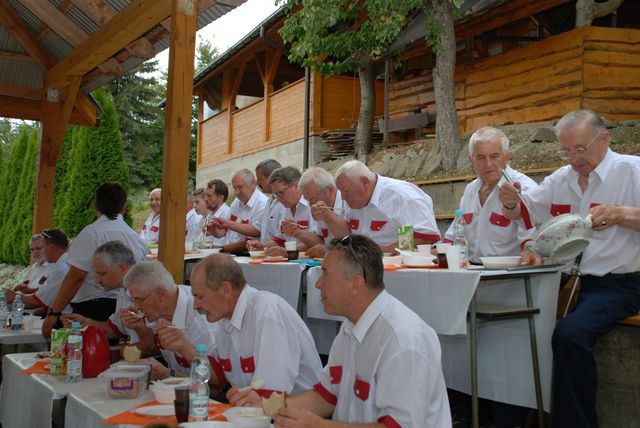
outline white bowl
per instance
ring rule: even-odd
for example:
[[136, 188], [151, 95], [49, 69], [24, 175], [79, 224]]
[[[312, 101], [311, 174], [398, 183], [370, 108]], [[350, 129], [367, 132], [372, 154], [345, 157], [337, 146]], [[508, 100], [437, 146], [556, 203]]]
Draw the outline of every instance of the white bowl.
[[155, 255], [159, 254], [158, 253], [158, 248], [149, 248], [149, 250], [150, 254]]
[[222, 248], [211, 248], [209, 249], [201, 249], [199, 250], [202, 255], [206, 257], [208, 255], [220, 253], [221, 249]]
[[435, 264], [434, 261], [438, 259], [435, 256], [417, 253], [413, 252], [409, 253], [404, 252], [401, 257], [402, 259], [402, 264], [410, 266], [431, 266]]
[[154, 395], [156, 401], [162, 404], [172, 404], [175, 399], [175, 388], [181, 386], [186, 386], [190, 384], [190, 378], [183, 378], [171, 377], [164, 379], [160, 380], [151, 385], [150, 388]]
[[516, 267], [521, 265], [522, 260], [520, 256], [506, 256], [502, 257], [480, 257], [480, 260], [485, 268], [492, 269], [502, 269]]
[[590, 214], [585, 217], [579, 214], [563, 214], [552, 218], [539, 227], [539, 232], [533, 244], [527, 244], [527, 248], [529, 248], [539, 255], [545, 257], [550, 257], [557, 260], [568, 260], [575, 257], [587, 247], [589, 243], [589, 239], [593, 231]]
[[400, 256], [387, 256], [383, 257], [383, 265], [386, 266], [391, 266], [398, 265], [402, 263], [402, 256], [398, 255]]
[[224, 414], [228, 421], [240, 427], [255, 428], [270, 428], [271, 417], [264, 415], [262, 408], [254, 407], [234, 407], [225, 411]]

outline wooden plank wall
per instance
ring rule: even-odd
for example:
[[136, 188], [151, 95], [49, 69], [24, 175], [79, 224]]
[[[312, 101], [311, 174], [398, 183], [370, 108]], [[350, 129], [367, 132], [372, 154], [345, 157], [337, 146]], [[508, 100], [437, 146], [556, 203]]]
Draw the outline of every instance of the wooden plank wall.
[[[330, 78], [323, 78], [321, 86], [321, 117], [320, 119], [321, 127], [314, 123], [313, 130], [317, 132], [329, 129], [355, 129], [358, 118], [360, 102], [360, 90], [358, 78], [335, 76]], [[384, 84], [380, 82], [376, 82], [376, 116], [381, 116], [384, 110], [383, 95]]]
[[221, 112], [200, 123], [199, 131], [200, 135], [198, 140], [199, 142], [199, 149], [198, 166], [215, 164], [221, 156], [227, 158], [227, 136], [228, 134], [226, 109]]
[[[640, 30], [590, 27], [573, 30], [496, 56], [459, 65], [456, 70], [456, 95], [459, 121], [461, 130], [467, 132], [482, 126], [532, 122], [558, 118], [568, 111], [581, 108], [591, 108], [613, 120], [622, 120], [640, 117]], [[395, 118], [404, 116], [418, 108], [435, 113], [433, 86], [430, 70], [425, 70], [421, 74], [401, 81], [392, 82], [390, 94], [390, 117]]]
[[304, 78], [293, 83], [273, 94], [271, 100], [271, 114], [270, 137], [267, 146], [272, 147], [302, 138], [304, 130]]

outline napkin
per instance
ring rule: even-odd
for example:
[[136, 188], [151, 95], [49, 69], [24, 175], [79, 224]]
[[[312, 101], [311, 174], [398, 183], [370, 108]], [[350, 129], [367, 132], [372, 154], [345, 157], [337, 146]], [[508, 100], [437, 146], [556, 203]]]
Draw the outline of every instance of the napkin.
[[34, 363], [29, 367], [20, 371], [19, 373], [24, 374], [50, 374], [50, 367], [48, 366], [50, 363], [50, 359], [42, 359], [44, 360], [39, 360]]
[[[133, 410], [141, 407], [160, 404], [158, 401], [149, 401], [136, 406], [129, 410], [112, 416], [103, 420], [103, 425], [124, 425], [128, 424], [133, 425], [145, 425], [151, 423], [165, 423], [173, 425], [177, 424], [177, 420], [175, 416], [160, 417], [154, 416], [145, 416], [133, 412]], [[230, 404], [210, 403], [209, 406], [209, 420], [226, 421], [226, 419], [223, 415], [224, 411], [232, 407]]]

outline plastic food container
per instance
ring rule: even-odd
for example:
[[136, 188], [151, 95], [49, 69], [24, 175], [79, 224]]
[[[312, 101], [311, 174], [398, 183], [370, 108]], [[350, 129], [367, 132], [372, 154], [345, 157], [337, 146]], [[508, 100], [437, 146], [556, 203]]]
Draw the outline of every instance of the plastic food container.
[[138, 398], [147, 389], [150, 366], [146, 365], [121, 365], [113, 366], [105, 371], [102, 375], [106, 382], [108, 398], [126, 398], [124, 399]]
[[156, 382], [151, 385], [150, 388], [153, 393], [155, 398], [159, 403], [166, 404], [173, 404], [175, 397], [175, 388], [177, 387], [190, 385], [190, 378], [184, 378], [170, 377]]

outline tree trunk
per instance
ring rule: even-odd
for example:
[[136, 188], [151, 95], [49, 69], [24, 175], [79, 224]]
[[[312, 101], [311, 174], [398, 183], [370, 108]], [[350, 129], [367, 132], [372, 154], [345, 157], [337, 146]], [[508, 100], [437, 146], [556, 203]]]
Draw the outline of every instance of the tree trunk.
[[460, 141], [457, 120], [454, 85], [454, 78], [456, 58], [456, 45], [454, 27], [453, 13], [450, 0], [434, 0], [432, 4], [434, 9], [435, 19], [441, 26], [441, 31], [439, 35], [440, 47], [435, 49], [436, 55], [436, 63], [432, 72], [434, 87], [436, 114], [436, 134], [442, 156], [442, 166], [445, 171], [455, 168], [460, 148]]
[[623, 1], [624, 0], [609, 0], [603, 3], [597, 3], [593, 0], [576, 0], [576, 19], [575, 24], [576, 28], [591, 25], [592, 21], [597, 18], [611, 14], [619, 8]]
[[356, 158], [360, 159], [370, 153], [372, 149], [372, 142], [373, 124], [375, 112], [375, 79], [373, 62], [368, 62], [359, 67], [359, 78], [361, 98], [359, 114], [354, 141], [354, 149]]

